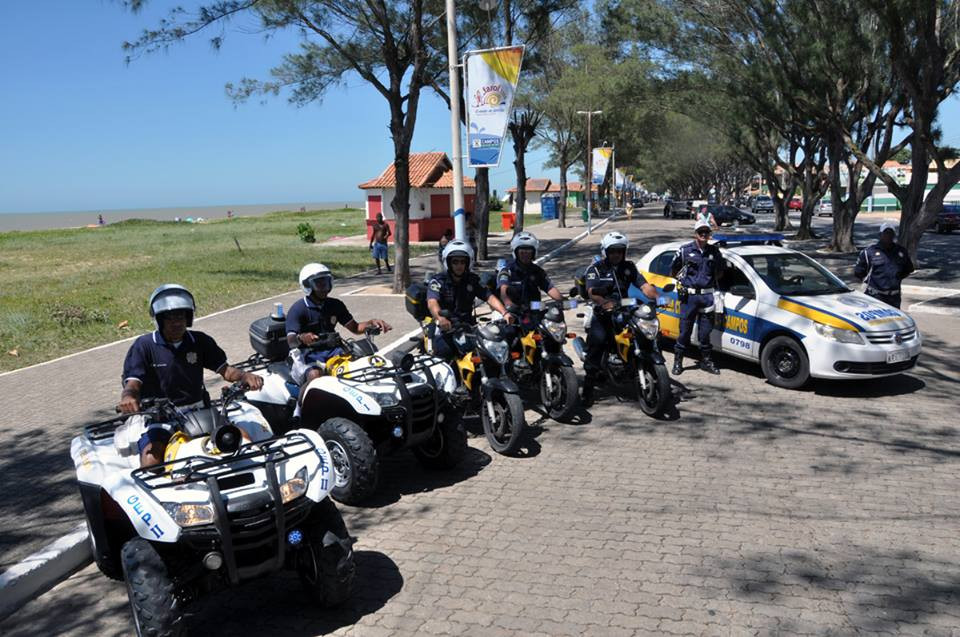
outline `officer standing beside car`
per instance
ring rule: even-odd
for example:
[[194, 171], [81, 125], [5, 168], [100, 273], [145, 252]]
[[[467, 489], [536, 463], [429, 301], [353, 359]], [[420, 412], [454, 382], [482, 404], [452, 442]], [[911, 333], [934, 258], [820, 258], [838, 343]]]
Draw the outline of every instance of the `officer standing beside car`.
[[720, 373], [712, 357], [711, 334], [716, 303], [715, 295], [719, 293], [717, 282], [723, 273], [724, 263], [720, 250], [715, 244], [708, 244], [712, 229], [707, 221], [699, 220], [695, 223], [694, 240], [680, 247], [671, 265], [671, 275], [678, 279], [678, 297], [680, 301], [680, 331], [676, 346], [672, 374], [679, 375], [683, 372], [683, 358], [687, 347], [689, 347], [694, 323], [697, 324], [699, 348], [701, 353], [700, 369], [712, 374]]
[[855, 276], [866, 284], [866, 294], [899, 309], [901, 305], [901, 281], [915, 269], [907, 251], [902, 245], [896, 243], [896, 226], [889, 222], [884, 222], [881, 226], [878, 242], [861, 251], [854, 269]]

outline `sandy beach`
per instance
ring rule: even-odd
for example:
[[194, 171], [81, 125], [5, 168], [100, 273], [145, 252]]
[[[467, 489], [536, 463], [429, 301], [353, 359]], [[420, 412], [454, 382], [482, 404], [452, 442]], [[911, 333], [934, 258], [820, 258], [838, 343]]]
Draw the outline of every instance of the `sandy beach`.
[[104, 222], [108, 224], [129, 219], [149, 219], [165, 221], [173, 221], [176, 217], [185, 218], [223, 219], [227, 216], [228, 211], [232, 211], [234, 216], [254, 216], [282, 210], [298, 211], [302, 207], [308, 210], [339, 209], [345, 206], [359, 208], [363, 207], [363, 203], [356, 201], [336, 201], [334, 202], [301, 202], [245, 205], [225, 205], [169, 208], [56, 212], [12, 213], [0, 213], [0, 232], [81, 227], [98, 224], [98, 215], [103, 215]]

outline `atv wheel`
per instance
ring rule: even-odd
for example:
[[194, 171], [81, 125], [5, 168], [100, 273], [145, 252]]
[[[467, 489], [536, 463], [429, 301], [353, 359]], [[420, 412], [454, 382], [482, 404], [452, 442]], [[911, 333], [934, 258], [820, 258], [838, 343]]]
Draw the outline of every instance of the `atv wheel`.
[[333, 498], [340, 502], [350, 505], [359, 503], [374, 492], [378, 482], [379, 466], [377, 453], [368, 435], [359, 425], [348, 419], [336, 417], [327, 420], [318, 428], [318, 432], [324, 440], [332, 459], [336, 473], [336, 481], [331, 493]]
[[[516, 394], [495, 391], [492, 396], [483, 399], [480, 407], [482, 424], [488, 443], [495, 452], [505, 455], [513, 455], [520, 446], [523, 431], [525, 427], [524, 409], [520, 397]], [[493, 414], [492, 419], [490, 412], [492, 406]]]
[[297, 571], [303, 587], [323, 607], [335, 606], [349, 598], [352, 592], [355, 573], [355, 564], [352, 549], [352, 542], [340, 512], [328, 497], [316, 504], [304, 524], [306, 542], [297, 552], [295, 562]]
[[183, 633], [183, 619], [182, 600], [177, 596], [175, 587], [166, 565], [152, 544], [137, 536], [126, 543], [121, 552], [121, 562], [137, 637], [177, 637]]
[[[559, 366], [552, 369], [543, 369], [540, 380], [540, 386], [541, 402], [551, 418], [560, 422], [568, 421], [573, 415], [578, 405], [579, 383], [575, 370], [568, 366]], [[548, 390], [546, 380], [548, 373], [551, 377], [552, 389]]]
[[438, 416], [443, 418], [442, 422], [438, 422], [433, 435], [428, 441], [417, 447], [413, 448], [413, 452], [423, 466], [433, 469], [450, 469], [459, 464], [467, 451], [467, 434], [462, 424], [461, 413], [452, 407], [444, 407]]
[[[120, 556], [120, 551], [116, 550], [107, 550], [106, 547], [101, 551], [97, 544], [95, 535], [90, 522], [88, 518], [86, 525], [90, 543], [91, 551], [95, 562], [101, 573], [110, 579], [119, 581], [123, 581], [124, 577]], [[107, 531], [108, 535], [115, 535], [110, 533], [109, 528]], [[118, 537], [115, 541], [119, 541]]]

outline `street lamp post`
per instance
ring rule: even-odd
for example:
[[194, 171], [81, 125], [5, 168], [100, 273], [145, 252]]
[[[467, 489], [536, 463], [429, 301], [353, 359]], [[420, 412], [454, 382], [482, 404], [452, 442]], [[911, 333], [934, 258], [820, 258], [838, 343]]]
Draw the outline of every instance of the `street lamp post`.
[[591, 204], [592, 182], [592, 153], [591, 126], [592, 116], [602, 114], [602, 110], [594, 111], [578, 111], [575, 113], [587, 116], [587, 145], [586, 150], [587, 154], [586, 171], [586, 199], [587, 221], [587, 229], [588, 235], [592, 230], [592, 211]]
[[446, 5], [450, 107], [451, 119], [451, 129], [453, 177], [453, 213], [455, 228], [455, 238], [467, 242], [465, 219], [463, 185], [463, 180], [460, 120], [461, 120], [460, 105], [460, 84], [457, 67], [458, 53], [455, 5], [454, 0], [446, 0]]

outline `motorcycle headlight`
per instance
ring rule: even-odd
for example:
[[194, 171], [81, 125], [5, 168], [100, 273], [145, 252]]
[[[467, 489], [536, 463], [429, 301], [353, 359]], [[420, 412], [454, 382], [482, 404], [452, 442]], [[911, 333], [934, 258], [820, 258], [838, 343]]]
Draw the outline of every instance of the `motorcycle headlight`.
[[559, 343], [563, 343], [566, 337], [566, 327], [564, 322], [553, 321], [549, 320], [543, 320], [542, 324], [546, 330], [555, 341]]
[[637, 320], [637, 324], [641, 332], [647, 339], [654, 340], [657, 336], [660, 330], [659, 318], [653, 318], [651, 319], [645, 319]]
[[480, 342], [482, 346], [496, 362], [503, 364], [507, 361], [509, 354], [509, 345], [504, 341], [499, 341], [484, 339]]
[[821, 323], [815, 321], [814, 325], [815, 331], [822, 337], [828, 340], [845, 343], [856, 344], [864, 344], [863, 339], [859, 333], [851, 330], [842, 329]]
[[639, 306], [634, 312], [634, 314], [638, 319], [645, 320], [651, 319], [655, 316], [655, 312], [653, 308], [648, 304], [644, 303]]
[[284, 504], [293, 500], [305, 494], [307, 489], [307, 478], [306, 467], [302, 467], [293, 478], [280, 485], [280, 490], [282, 501]]
[[177, 524], [181, 527], [188, 527], [213, 523], [214, 519], [214, 510], [212, 505], [208, 503], [164, 503], [163, 506], [166, 511]]

